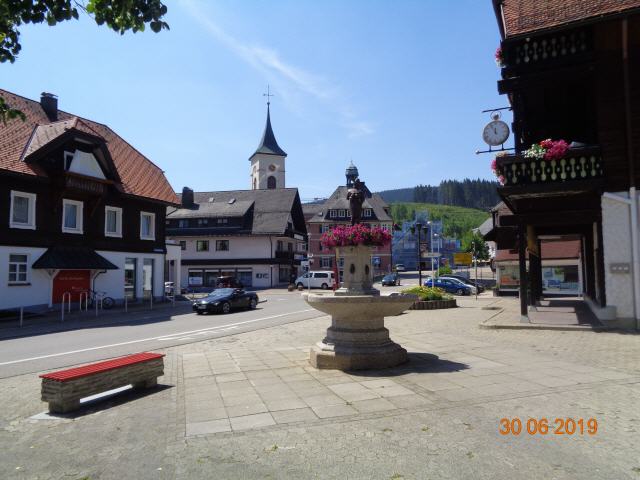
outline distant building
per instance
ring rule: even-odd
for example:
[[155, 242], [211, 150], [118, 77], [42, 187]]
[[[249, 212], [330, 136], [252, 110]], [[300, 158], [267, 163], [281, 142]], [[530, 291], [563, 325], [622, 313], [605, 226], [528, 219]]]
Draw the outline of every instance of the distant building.
[[[343, 266], [343, 259], [336, 257], [335, 250], [323, 247], [320, 240], [323, 233], [338, 225], [351, 225], [351, 215], [349, 202], [346, 197], [348, 189], [359, 176], [358, 168], [352, 162], [345, 171], [346, 181], [344, 186], [339, 186], [330, 197], [322, 202], [302, 205], [306, 221], [308, 240], [308, 253], [310, 257], [310, 263], [309, 268], [313, 270], [336, 270], [340, 273]], [[371, 192], [365, 185], [365, 200], [363, 204], [363, 212], [362, 223], [374, 227], [379, 227], [392, 231], [392, 220], [389, 206], [380, 195]], [[372, 255], [372, 264], [375, 274], [379, 274], [389, 272], [391, 268], [391, 244], [384, 247], [374, 247]]]
[[[432, 260], [426, 255], [432, 252], [442, 254], [442, 247], [445, 245], [442, 237], [442, 223], [439, 219], [429, 222], [428, 212], [426, 211], [416, 212], [416, 220], [403, 222], [400, 229], [393, 232], [393, 239], [392, 243], [393, 259], [394, 264], [403, 264], [407, 270], [418, 270], [418, 234], [415, 230], [415, 223], [421, 223], [424, 227], [420, 236], [420, 242], [422, 246], [422, 257], [421, 261], [423, 270], [431, 270]], [[432, 263], [436, 267], [436, 259]]]
[[265, 130], [259, 146], [251, 157], [251, 190], [195, 192], [185, 186], [180, 196], [181, 204], [179, 209], [171, 208], [167, 211], [167, 235], [179, 243], [182, 249], [181, 284], [192, 289], [210, 289], [216, 286], [216, 278], [231, 275], [248, 287], [266, 287], [287, 285], [297, 273], [305, 251], [306, 231], [304, 217], [298, 191], [294, 188], [285, 188], [285, 163], [286, 153], [278, 145], [272, 129], [268, 107]]

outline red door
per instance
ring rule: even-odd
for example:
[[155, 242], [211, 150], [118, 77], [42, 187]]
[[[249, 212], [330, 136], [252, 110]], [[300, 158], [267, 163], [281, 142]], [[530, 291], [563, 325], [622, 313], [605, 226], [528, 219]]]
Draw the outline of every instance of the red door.
[[71, 295], [71, 302], [79, 302], [79, 296], [80, 292], [89, 290], [90, 284], [90, 270], [62, 270], [54, 277], [53, 284], [53, 292], [52, 299], [53, 303], [61, 303], [64, 292], [69, 292]]

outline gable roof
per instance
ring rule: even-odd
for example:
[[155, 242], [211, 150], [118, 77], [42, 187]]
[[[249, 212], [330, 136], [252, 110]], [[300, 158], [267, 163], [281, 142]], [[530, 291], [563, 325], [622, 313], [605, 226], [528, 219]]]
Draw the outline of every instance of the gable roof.
[[270, 119], [270, 109], [268, 104], [266, 124], [260, 144], [254, 153], [250, 158], [251, 158], [257, 154], [262, 154], [282, 156], [286, 157], [287, 155], [285, 151], [279, 146], [275, 138], [271, 124]]
[[495, 12], [504, 37], [507, 38], [556, 27], [561, 25], [574, 23], [598, 17], [609, 16], [635, 8], [640, 8], [640, 0], [493, 0]]
[[194, 206], [190, 208], [180, 208], [174, 211], [168, 210], [167, 219], [200, 218], [230, 216], [240, 217], [248, 214], [253, 206], [252, 215], [251, 234], [283, 234], [287, 230], [289, 222], [293, 223], [295, 230], [306, 233], [303, 214], [297, 188], [284, 188], [282, 189], [267, 189], [245, 190], [202, 192], [194, 192]]
[[34, 165], [24, 161], [25, 157], [34, 153], [65, 133], [72, 129], [100, 138], [104, 141], [119, 176], [124, 193], [175, 205], [179, 201], [161, 169], [139, 152], [107, 126], [90, 120], [75, 116], [63, 111], [58, 111], [58, 121], [51, 122], [39, 102], [0, 89], [0, 94], [11, 107], [23, 111], [27, 121], [13, 120], [4, 125], [0, 123], [0, 169], [22, 174], [36, 176], [46, 176], [46, 173]]
[[[349, 187], [345, 186], [340, 186], [321, 204], [316, 204], [314, 208], [306, 207], [305, 212], [309, 212], [306, 215], [308, 223], [319, 223], [328, 222], [335, 223], [335, 219], [329, 219], [329, 210], [350, 209], [350, 204], [347, 198], [347, 191]], [[362, 207], [372, 209], [374, 213], [376, 221], [392, 221], [392, 218], [386, 213], [385, 209], [388, 205], [381, 196], [376, 193], [371, 193], [365, 186], [365, 198]], [[323, 212], [322, 216], [317, 215], [318, 212]], [[313, 211], [317, 214], [314, 216]]]

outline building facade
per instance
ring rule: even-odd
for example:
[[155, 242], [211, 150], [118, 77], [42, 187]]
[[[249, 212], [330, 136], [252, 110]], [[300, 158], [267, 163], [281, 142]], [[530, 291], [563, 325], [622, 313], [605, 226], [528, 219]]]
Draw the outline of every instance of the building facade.
[[[497, 158], [497, 173], [504, 179], [498, 193], [514, 215], [503, 220], [496, 237], [499, 249], [518, 249], [521, 313], [527, 316], [527, 305], [538, 301], [543, 292], [543, 271], [540, 256], [540, 242], [550, 238], [578, 238], [581, 247], [580, 264], [583, 297], [599, 319], [615, 325], [640, 327], [640, 260], [637, 183], [640, 178], [640, 62], [640, 0], [584, 2], [580, 0], [557, 0], [546, 2], [544, 8], [526, 0], [493, 0], [501, 37], [502, 80], [497, 83], [499, 92], [508, 96], [512, 106], [515, 153]], [[523, 155], [530, 146], [545, 139], [564, 140], [571, 146], [560, 158], [541, 159]]]
[[[321, 237], [323, 233], [338, 225], [351, 225], [351, 216], [349, 202], [346, 197], [348, 189], [358, 177], [358, 169], [351, 163], [345, 172], [346, 178], [346, 184], [337, 188], [329, 198], [321, 202], [303, 205], [308, 239], [307, 250], [309, 263], [308, 268], [312, 270], [335, 270], [342, 278], [343, 259], [336, 257], [335, 249], [322, 246]], [[389, 206], [378, 194], [371, 193], [364, 183], [365, 199], [363, 204], [362, 223], [372, 227], [380, 227], [391, 232], [393, 224]], [[383, 247], [373, 247], [372, 256], [372, 265], [374, 269], [374, 274], [378, 275], [390, 272], [392, 265], [391, 244]]]
[[43, 93], [40, 103], [0, 90], [6, 102], [26, 114], [26, 121], [14, 120], [0, 126], [0, 282], [0, 309], [28, 308], [45, 309], [64, 301], [79, 302], [81, 292], [90, 290], [102, 292], [120, 302], [126, 297], [131, 301], [163, 296], [167, 249], [165, 243], [164, 217], [167, 206], [177, 204], [178, 200], [161, 170], [105, 125], [58, 110], [57, 97]]
[[179, 244], [182, 249], [180, 279], [182, 286], [195, 290], [209, 290], [216, 287], [216, 278], [233, 276], [246, 287], [264, 288], [287, 285], [297, 273], [303, 256], [306, 231], [302, 208], [297, 188], [285, 188], [285, 162], [286, 154], [278, 145], [272, 129], [268, 105], [265, 130], [260, 144], [250, 159], [251, 190], [195, 192], [185, 186], [180, 197], [181, 203], [180, 208], [168, 208], [166, 224], [168, 236]]

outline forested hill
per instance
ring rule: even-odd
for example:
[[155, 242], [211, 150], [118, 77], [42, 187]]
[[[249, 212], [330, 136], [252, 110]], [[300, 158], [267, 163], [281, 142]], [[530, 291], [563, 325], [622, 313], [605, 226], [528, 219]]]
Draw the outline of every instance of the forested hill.
[[459, 206], [483, 210], [487, 210], [496, 205], [499, 201], [496, 189], [498, 185], [497, 182], [480, 179], [466, 179], [462, 180], [449, 180], [443, 181], [437, 186], [421, 185], [411, 188], [389, 190], [378, 192], [388, 203], [403, 202], [415, 202]]
[[395, 202], [391, 204], [391, 213], [395, 223], [401, 226], [404, 221], [413, 221], [416, 217], [416, 213], [427, 211], [430, 219], [435, 220], [442, 220], [445, 236], [463, 239], [471, 230], [481, 225], [490, 215], [487, 211], [455, 206], [449, 206], [425, 203], [403, 202]]

